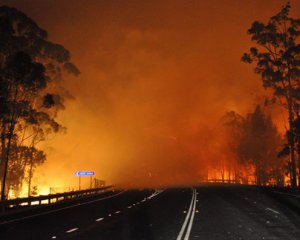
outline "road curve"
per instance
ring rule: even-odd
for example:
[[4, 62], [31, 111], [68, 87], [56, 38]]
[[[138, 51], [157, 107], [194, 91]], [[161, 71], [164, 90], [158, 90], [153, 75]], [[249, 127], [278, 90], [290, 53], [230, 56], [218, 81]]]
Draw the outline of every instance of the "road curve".
[[300, 216], [272, 198], [259, 188], [253, 187], [223, 186], [203, 186], [195, 188], [169, 189], [161, 190], [131, 190], [117, 194], [111, 198], [86, 201], [71, 207], [38, 215], [4, 223], [0, 221], [0, 239], [6, 240], [23, 239], [35, 239], [39, 240], [48, 239], [105, 240], [154, 240], [158, 239], [175, 240], [201, 239], [208, 240], [236, 239], [255, 240], [261, 239], [286, 240], [300, 239]]

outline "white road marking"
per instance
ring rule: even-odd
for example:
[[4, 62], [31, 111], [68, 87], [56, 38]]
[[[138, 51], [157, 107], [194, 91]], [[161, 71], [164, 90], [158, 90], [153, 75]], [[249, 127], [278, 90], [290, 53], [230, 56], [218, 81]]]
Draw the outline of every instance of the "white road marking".
[[190, 217], [194, 202], [195, 197], [195, 195], [196, 197], [195, 192], [193, 188], [193, 192], [191, 201], [189, 209], [184, 222], [182, 226], [178, 236], [176, 240], [182, 240], [183, 232], [184, 234], [185, 229]]
[[78, 228], [73, 228], [67, 231], [66, 232], [66, 233], [70, 233], [78, 230]]
[[113, 215], [110, 214], [107, 216], [111, 217]]
[[52, 236], [52, 239], [56, 239], [56, 236]]
[[142, 200], [133, 204], [131, 204], [133, 205], [126, 207], [130, 209], [131, 208], [135, 206], [144, 203], [142, 202], [146, 202], [146, 201], [151, 199], [163, 192], [165, 190], [155, 190], [155, 192], [150, 195], [151, 196], [145, 198]]
[[279, 212], [275, 210], [270, 208], [266, 208], [265, 210], [268, 210], [276, 214], [281, 214]]
[[94, 221], [98, 221], [97, 222], [104, 220], [104, 218], [99, 218]]
[[115, 214], [118, 214], [122, 211], [116, 211]]
[[192, 213], [188, 228], [187, 229], [187, 230], [184, 240], [188, 240], [189, 238], [193, 223], [194, 219], [196, 204], [196, 200], [195, 202], [197, 195], [196, 190], [194, 190], [196, 194], [195, 195], [194, 200]]
[[164, 191], [165, 190], [155, 190], [155, 192], [151, 194], [148, 198], [149, 200], [156, 196]]
[[[15, 222], [22, 220], [30, 219], [39, 216], [41, 216], [49, 214], [56, 212], [58, 212], [67, 209], [78, 207], [78, 205], [72, 205], [70, 206], [69, 206], [53, 210], [47, 211], [41, 213], [35, 214], [29, 216], [23, 217], [16, 219], [0, 222], [0, 225], [2, 225]], [[120, 192], [113, 195], [109, 196], [94, 200], [82, 203], [81, 204], [81, 205], [85, 205], [96, 202], [112, 198], [124, 193], [127, 190], [124, 190]]]

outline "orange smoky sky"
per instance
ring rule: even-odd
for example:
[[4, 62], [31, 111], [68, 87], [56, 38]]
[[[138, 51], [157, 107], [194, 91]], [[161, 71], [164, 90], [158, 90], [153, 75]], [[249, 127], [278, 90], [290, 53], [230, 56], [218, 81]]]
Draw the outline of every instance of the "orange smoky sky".
[[[19, 9], [35, 20], [40, 26], [48, 31], [50, 40], [62, 44], [71, 51], [73, 61], [80, 69], [81, 73], [80, 77], [66, 77], [64, 85], [76, 99], [67, 101], [65, 110], [59, 114], [59, 121], [68, 128], [67, 134], [51, 137], [44, 145], [48, 155], [47, 163], [38, 169], [35, 180], [42, 184], [55, 187], [77, 186], [74, 170], [95, 170], [98, 178], [105, 179], [109, 183], [125, 186], [139, 186], [182, 185], [198, 182], [209, 163], [219, 158], [231, 158], [225, 147], [227, 141], [218, 134], [220, 117], [228, 110], [234, 110], [244, 114], [253, 109], [259, 97], [266, 93], [262, 87], [259, 77], [253, 73], [253, 67], [240, 61], [242, 54], [252, 46], [247, 30], [254, 20], [266, 20], [280, 10], [285, 0], [160, 0], [143, 1], [103, 0], [17, 0], [2, 0], [2, 3]], [[300, 0], [292, 0], [292, 15], [299, 18]], [[275, 119], [278, 125], [284, 126], [282, 118], [276, 115]]]

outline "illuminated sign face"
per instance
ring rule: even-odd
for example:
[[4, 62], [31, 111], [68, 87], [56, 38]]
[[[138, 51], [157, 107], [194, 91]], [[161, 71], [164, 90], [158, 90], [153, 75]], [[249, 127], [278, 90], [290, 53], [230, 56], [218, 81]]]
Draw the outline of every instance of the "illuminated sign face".
[[76, 171], [75, 174], [77, 176], [94, 176], [95, 174], [95, 172], [93, 171]]

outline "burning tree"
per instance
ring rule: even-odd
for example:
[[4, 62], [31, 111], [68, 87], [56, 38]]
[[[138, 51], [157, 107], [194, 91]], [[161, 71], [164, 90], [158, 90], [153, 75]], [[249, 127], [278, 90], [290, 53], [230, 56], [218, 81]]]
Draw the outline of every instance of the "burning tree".
[[[288, 131], [288, 141], [290, 160], [291, 183], [292, 187], [296, 187], [297, 183], [297, 175], [295, 155], [295, 147], [296, 137], [294, 123], [295, 125], [295, 119], [299, 117], [300, 85], [300, 46], [299, 42], [300, 30], [300, 19], [295, 19], [290, 16], [290, 3], [288, 3], [282, 7], [281, 11], [274, 16], [266, 23], [255, 21], [252, 25], [248, 32], [251, 36], [252, 41], [257, 44], [257, 47], [253, 47], [250, 49], [250, 53], [245, 53], [242, 58], [243, 61], [249, 63], [255, 63], [255, 73], [260, 74], [264, 88], [269, 88], [273, 90], [273, 101], [280, 99], [280, 104], [286, 108], [288, 113], [288, 120], [289, 124]], [[298, 168], [300, 171], [300, 164], [298, 164]]]
[[272, 184], [283, 185], [284, 175], [284, 160], [276, 155], [282, 145], [282, 137], [280, 136], [276, 127], [273, 123], [271, 117], [266, 115], [258, 104], [253, 112], [249, 113], [246, 117], [244, 117], [234, 112], [229, 112], [223, 117], [223, 121], [228, 129], [231, 138], [229, 147], [235, 154], [237, 158], [235, 165], [235, 179], [238, 183], [241, 181], [245, 183], [249, 182], [249, 177], [253, 176], [256, 184], [261, 185]]
[[[22, 182], [26, 171], [29, 188], [28, 193], [30, 196], [30, 187], [34, 168], [45, 161], [45, 154], [36, 148], [36, 144], [41, 141], [45, 140], [47, 134], [54, 132], [58, 132], [64, 129], [60, 124], [55, 121], [56, 114], [58, 110], [63, 108], [63, 92], [61, 87], [57, 87], [64, 71], [77, 75], [79, 72], [76, 67], [70, 61], [70, 53], [63, 46], [53, 43], [48, 40], [47, 32], [39, 27], [34, 21], [21, 12], [14, 8], [3, 6], [0, 9], [0, 118], [1, 149], [0, 176], [2, 177], [1, 200], [5, 199], [9, 188], [6, 183], [7, 178], [11, 184], [16, 186]], [[6, 175], [10, 175], [9, 179]]]

